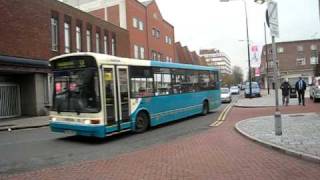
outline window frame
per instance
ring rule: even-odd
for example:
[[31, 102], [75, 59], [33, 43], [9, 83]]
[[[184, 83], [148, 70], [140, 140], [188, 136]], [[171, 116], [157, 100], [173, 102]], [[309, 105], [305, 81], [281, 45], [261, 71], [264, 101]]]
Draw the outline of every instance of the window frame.
[[51, 49], [52, 51], [56, 51], [56, 53], [59, 49], [59, 19], [56, 17], [51, 17]]

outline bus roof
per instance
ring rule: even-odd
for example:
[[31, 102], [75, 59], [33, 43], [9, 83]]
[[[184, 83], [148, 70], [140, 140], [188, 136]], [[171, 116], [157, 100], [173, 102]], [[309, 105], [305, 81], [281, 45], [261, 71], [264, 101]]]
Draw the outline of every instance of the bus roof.
[[94, 57], [97, 61], [98, 65], [106, 65], [110, 64], [121, 65], [145, 66], [162, 67], [169, 68], [190, 69], [203, 70], [214, 71], [218, 71], [218, 69], [213, 67], [204, 66], [188, 64], [175, 63], [165, 62], [150, 60], [143, 60], [126, 58], [113, 56], [105, 54], [94, 53], [90, 52], [82, 52], [78, 53], [74, 53], [66, 54], [54, 57], [49, 60], [49, 61], [53, 61], [57, 59], [74, 56], [90, 56]]

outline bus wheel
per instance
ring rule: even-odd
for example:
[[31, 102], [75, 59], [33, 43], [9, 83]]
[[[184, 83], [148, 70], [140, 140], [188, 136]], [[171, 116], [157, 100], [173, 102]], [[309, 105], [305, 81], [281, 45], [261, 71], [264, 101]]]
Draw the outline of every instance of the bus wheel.
[[140, 133], [141, 133], [147, 130], [149, 123], [149, 119], [146, 113], [144, 112], [140, 112], [137, 116], [136, 120], [135, 131], [135, 132]]
[[209, 110], [209, 105], [207, 101], [204, 101], [202, 111], [202, 113], [200, 114], [204, 115], [208, 114]]

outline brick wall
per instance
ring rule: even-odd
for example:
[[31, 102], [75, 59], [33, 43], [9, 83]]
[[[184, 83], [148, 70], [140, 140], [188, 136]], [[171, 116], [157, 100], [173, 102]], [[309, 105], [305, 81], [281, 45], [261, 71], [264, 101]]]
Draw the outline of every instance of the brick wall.
[[[0, 45], [0, 54], [4, 55], [21, 57], [39, 59], [47, 59], [60, 54], [64, 54], [64, 21], [69, 20], [71, 24], [71, 52], [75, 52], [76, 50], [75, 30], [76, 24], [81, 24], [82, 34], [82, 50], [86, 52], [86, 44], [85, 31], [87, 27], [92, 27], [92, 50], [95, 51], [95, 34], [98, 29], [100, 33], [100, 46], [102, 50], [103, 33], [107, 33], [109, 36], [109, 53], [111, 50], [111, 38], [113, 35], [116, 39], [116, 55], [118, 56], [129, 57], [129, 36], [128, 31], [90, 15], [58, 1], [52, 0], [34, 0], [30, 1], [20, 0], [12, 0], [8, 1], [4, 0], [0, 0], [0, 34], [1, 38]], [[56, 52], [51, 50], [51, 19], [52, 15], [56, 15], [59, 20], [59, 50]]]

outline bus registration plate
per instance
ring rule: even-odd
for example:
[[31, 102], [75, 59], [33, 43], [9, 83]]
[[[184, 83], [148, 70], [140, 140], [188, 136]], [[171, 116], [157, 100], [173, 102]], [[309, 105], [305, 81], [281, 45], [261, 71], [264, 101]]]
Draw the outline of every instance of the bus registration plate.
[[64, 133], [70, 135], [76, 135], [76, 132], [71, 130], [65, 130]]

